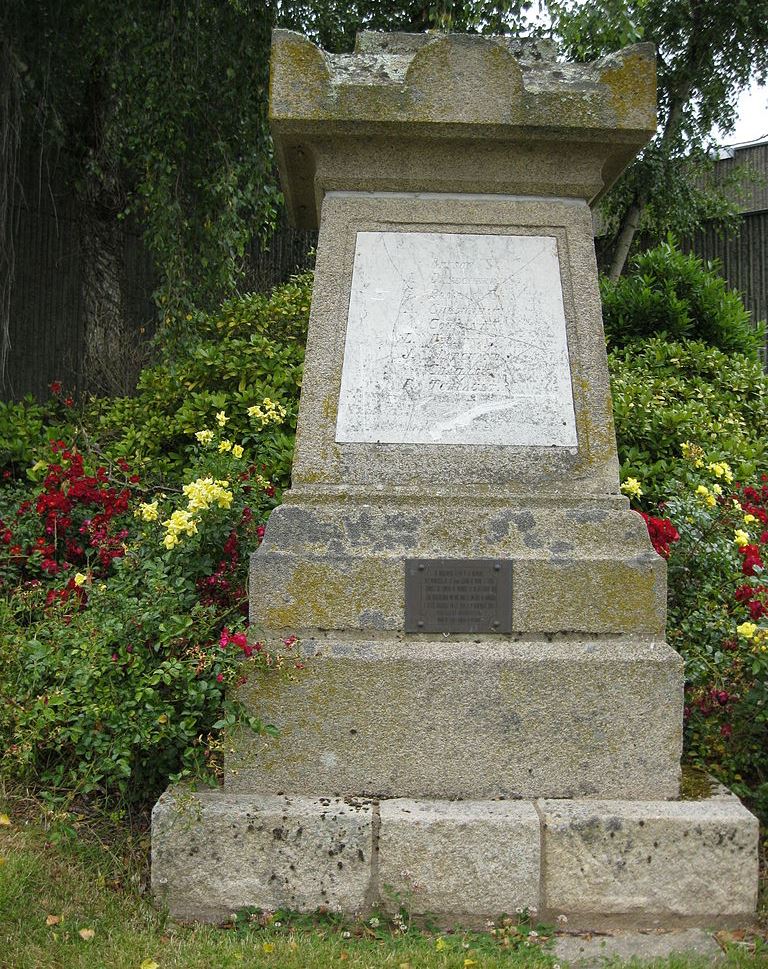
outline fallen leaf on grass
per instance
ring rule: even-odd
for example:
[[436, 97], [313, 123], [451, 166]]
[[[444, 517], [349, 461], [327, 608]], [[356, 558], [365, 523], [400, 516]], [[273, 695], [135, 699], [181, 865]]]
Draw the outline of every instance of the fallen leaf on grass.
[[758, 930], [747, 931], [745, 930], [733, 930], [731, 931], [723, 930], [716, 933], [714, 937], [722, 949], [727, 952], [729, 948], [738, 949], [744, 951], [754, 952], [757, 946], [758, 939], [762, 944], [765, 940], [765, 935]]
[[53, 926], [59, 924], [62, 920], [62, 916], [49, 914], [46, 918], [46, 926]]
[[89, 941], [94, 938], [95, 934], [95, 930], [89, 928], [85, 928], [78, 931], [78, 935], [85, 941]]
[[0, 814], [0, 826], [11, 826], [11, 820], [7, 814]]

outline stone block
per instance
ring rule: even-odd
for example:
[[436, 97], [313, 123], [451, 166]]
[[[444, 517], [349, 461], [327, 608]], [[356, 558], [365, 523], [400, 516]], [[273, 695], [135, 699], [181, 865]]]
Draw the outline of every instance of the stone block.
[[733, 797], [717, 796], [698, 801], [653, 802], [633, 801], [540, 801], [543, 823], [544, 908], [551, 917], [563, 912], [569, 918], [569, 927], [626, 924], [635, 927], [685, 923], [722, 925], [747, 921], [754, 916], [758, 878], [758, 821]]
[[314, 791], [377, 797], [452, 798], [536, 797], [665, 798], [677, 796], [682, 732], [681, 658], [665, 644], [625, 639], [530, 641], [449, 637], [440, 641], [413, 636], [365, 641], [303, 641], [306, 667], [291, 677], [254, 678], [240, 696], [263, 720], [279, 727], [279, 737], [240, 735], [227, 763], [226, 788], [290, 794]]
[[[325, 195], [314, 286], [291, 487], [287, 501], [302, 497], [326, 501], [339, 492], [354, 504], [374, 504], [382, 498], [409, 497], [410, 512], [435, 493], [451, 496], [456, 505], [482, 498], [487, 507], [502, 503], [508, 508], [525, 509], [532, 498], [545, 497], [553, 508], [578, 498], [586, 508], [618, 493], [618, 469], [590, 210], [586, 202], [479, 195], [338, 192]], [[509, 447], [479, 442], [470, 446], [448, 443], [425, 446], [413, 443], [343, 442], [335, 440], [345, 355], [345, 323], [352, 296], [358, 233], [379, 228], [390, 232], [451, 232], [456, 226], [477, 227], [492, 235], [531, 235], [556, 238], [578, 447]], [[437, 366], [434, 376], [448, 387], [451, 381], [472, 373], [470, 363]], [[486, 276], [490, 288], [496, 276]]]
[[498, 916], [500, 912], [514, 913], [518, 907], [537, 908], [539, 895], [540, 863], [539, 817], [530, 801], [421, 801], [397, 799], [381, 802], [378, 865], [378, 894], [391, 909], [396, 904], [393, 899], [399, 899], [416, 914], [433, 913], [443, 918], [458, 917], [464, 922]]
[[283, 907], [308, 913], [322, 906], [334, 911], [358, 911], [368, 903], [373, 845], [372, 807], [368, 802], [312, 797], [280, 797], [249, 794], [235, 797], [219, 791], [194, 793], [172, 788], [155, 805], [152, 818], [152, 889], [176, 918], [217, 922], [229, 918], [237, 909], [251, 905], [268, 911]]

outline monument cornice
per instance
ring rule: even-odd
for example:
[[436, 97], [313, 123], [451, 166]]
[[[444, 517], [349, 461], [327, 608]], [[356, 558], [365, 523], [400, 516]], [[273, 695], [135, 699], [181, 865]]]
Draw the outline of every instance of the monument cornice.
[[[652, 44], [635, 45], [586, 65], [558, 63], [539, 45], [499, 37], [453, 34], [361, 34], [354, 54], [331, 56], [299, 33], [274, 31], [270, 99], [270, 120], [288, 213], [299, 226], [316, 227], [325, 191], [347, 189], [385, 191], [394, 186], [448, 192], [521, 192], [540, 195], [567, 194], [595, 202], [656, 130], [655, 52]], [[497, 156], [495, 165], [477, 166], [471, 148], [481, 143]], [[547, 179], [546, 158], [556, 152], [559, 179]], [[569, 178], [568, 157], [576, 164]]]

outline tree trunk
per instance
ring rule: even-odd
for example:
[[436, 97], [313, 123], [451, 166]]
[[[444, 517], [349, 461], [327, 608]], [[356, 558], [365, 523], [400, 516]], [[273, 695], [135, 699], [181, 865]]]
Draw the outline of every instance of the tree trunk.
[[101, 394], [122, 395], [132, 390], [135, 379], [135, 369], [131, 364], [132, 353], [126, 324], [122, 289], [123, 267], [123, 230], [115, 211], [98, 207], [90, 200], [82, 199], [80, 214], [81, 294], [85, 354], [84, 365], [84, 385], [89, 391]]
[[623, 219], [616, 242], [608, 275], [611, 280], [615, 282], [622, 274], [633, 239], [638, 227], [642, 213], [642, 204], [638, 201], [634, 201], [630, 206]]

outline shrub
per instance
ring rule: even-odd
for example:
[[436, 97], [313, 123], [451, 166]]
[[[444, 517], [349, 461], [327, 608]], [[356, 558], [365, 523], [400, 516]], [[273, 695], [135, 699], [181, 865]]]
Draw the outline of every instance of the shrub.
[[51, 384], [52, 396], [46, 403], [39, 403], [30, 396], [19, 402], [0, 401], [0, 481], [6, 481], [16, 477], [34, 463], [36, 454], [45, 451], [50, 439], [72, 438], [76, 416], [73, 398], [63, 391], [60, 383]]
[[706, 264], [693, 254], [683, 254], [671, 240], [655, 248], [641, 253], [632, 260], [629, 273], [614, 282], [606, 278], [600, 279], [606, 337], [610, 348], [627, 346], [657, 335], [673, 341], [693, 339], [730, 353], [739, 353], [755, 359], [764, 345], [765, 335], [764, 325], [753, 326], [738, 291], [730, 291], [712, 263]]
[[739, 354], [728, 354], [700, 342], [686, 341], [674, 343], [659, 336], [645, 342], [614, 351], [609, 356], [616, 433], [623, 478], [634, 477], [642, 482], [645, 494], [642, 504], [647, 509], [668, 497], [670, 483], [686, 477], [688, 466], [681, 456], [683, 442], [698, 446], [712, 456], [728, 459], [740, 480], [752, 479], [768, 469], [768, 379], [757, 361]]
[[0, 424], [6, 442], [0, 473], [0, 616], [5, 632], [0, 649], [0, 731], [3, 737], [2, 767], [17, 777], [55, 792], [151, 800], [169, 780], [189, 775], [216, 776], [219, 732], [242, 720], [258, 730], [267, 729], [227, 696], [227, 690], [255, 669], [281, 668], [284, 660], [245, 634], [247, 552], [258, 546], [268, 513], [289, 476], [312, 276], [304, 275], [266, 296], [252, 295], [230, 300], [216, 313], [190, 315], [186, 338], [142, 374], [137, 397], [87, 402], [79, 409], [57, 384], [45, 405], [30, 401], [0, 406]]
[[[92, 467], [78, 450], [55, 441], [42, 480], [25, 494], [19, 485], [4, 490], [0, 528], [0, 582], [3, 588], [0, 690], [6, 700], [0, 709], [4, 772], [53, 791], [150, 801], [169, 780], [192, 774], [210, 778], [215, 775], [218, 732], [240, 721], [256, 730], [267, 729], [226, 693], [258, 667], [280, 666], [282, 662], [245, 634], [247, 559], [240, 552], [257, 546], [276, 491], [247, 460], [242, 446], [224, 437], [228, 416], [220, 411], [214, 430], [201, 431], [191, 445], [191, 468], [184, 487], [167, 492], [141, 481], [124, 460], [113, 469]], [[281, 421], [280, 407], [263, 402], [251, 419], [254, 435]]]
[[685, 756], [692, 763], [707, 770], [751, 802], [763, 817], [768, 817], [768, 583], [764, 564], [768, 563], [768, 475], [755, 486], [735, 483], [729, 463], [707, 457], [698, 447], [687, 446], [684, 460], [690, 465], [686, 483], [679, 483], [662, 510], [663, 519], [645, 515], [656, 550], [669, 559], [669, 590], [668, 641], [684, 656], [686, 673]]
[[[93, 401], [86, 415], [86, 429], [110, 458], [124, 457], [156, 474], [178, 477], [193, 456], [192, 434], [210, 424], [215, 413], [226, 410], [229, 418], [228, 430], [249, 451], [258, 443], [258, 451], [251, 454], [253, 460], [269, 469], [271, 477], [282, 488], [289, 480], [313, 274], [307, 273], [276, 289], [270, 295], [252, 294], [227, 301], [215, 314], [189, 314], [184, 341], [163, 354], [157, 364], [142, 371], [136, 397]], [[285, 420], [271, 428], [270, 434], [256, 437], [247, 409], [266, 398], [279, 401], [286, 411]]]

